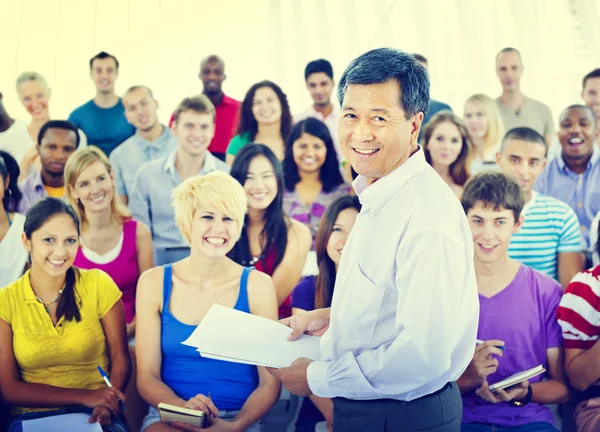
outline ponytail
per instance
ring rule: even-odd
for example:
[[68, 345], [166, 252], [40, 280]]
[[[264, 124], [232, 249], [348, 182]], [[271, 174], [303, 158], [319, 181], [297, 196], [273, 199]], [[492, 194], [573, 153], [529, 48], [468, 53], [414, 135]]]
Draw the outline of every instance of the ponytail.
[[81, 316], [77, 300], [77, 295], [76, 284], [79, 279], [80, 274], [78, 269], [73, 266], [67, 270], [65, 278], [65, 286], [57, 307], [56, 315], [58, 320], [64, 316], [65, 320], [70, 321], [74, 319], [77, 323], [81, 320]]

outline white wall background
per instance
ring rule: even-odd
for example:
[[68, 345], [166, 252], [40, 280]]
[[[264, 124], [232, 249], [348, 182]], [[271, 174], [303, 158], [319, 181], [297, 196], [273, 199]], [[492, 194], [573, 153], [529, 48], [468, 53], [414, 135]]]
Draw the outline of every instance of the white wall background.
[[497, 96], [501, 90], [494, 73], [494, 54], [506, 45], [521, 49], [526, 69], [522, 82], [524, 92], [549, 104], [556, 119], [562, 107], [578, 101], [583, 74], [600, 65], [600, 23], [597, 0], [212, 0], [0, 0], [0, 89], [4, 94], [6, 107], [14, 117], [29, 119], [16, 97], [14, 82], [20, 72], [33, 69], [45, 75], [52, 89], [51, 114], [54, 118], [66, 118], [72, 109], [92, 97], [95, 91], [88, 75], [88, 59], [101, 50], [114, 54], [122, 64], [116, 92], [121, 93], [132, 84], [144, 84], [152, 88], [161, 106], [160, 117], [164, 122], [181, 97], [201, 92], [202, 86], [197, 76], [200, 58], [215, 52], [225, 59], [228, 78], [223, 87], [228, 95], [241, 99], [250, 85], [262, 79], [270, 79], [280, 84], [289, 97], [293, 112], [303, 109], [311, 101], [304, 88], [303, 71], [306, 62], [322, 57], [330, 60], [338, 77], [351, 59], [369, 49], [381, 46], [394, 46], [410, 52], [419, 52], [429, 57], [433, 97], [448, 102], [461, 114], [464, 99], [477, 91]]

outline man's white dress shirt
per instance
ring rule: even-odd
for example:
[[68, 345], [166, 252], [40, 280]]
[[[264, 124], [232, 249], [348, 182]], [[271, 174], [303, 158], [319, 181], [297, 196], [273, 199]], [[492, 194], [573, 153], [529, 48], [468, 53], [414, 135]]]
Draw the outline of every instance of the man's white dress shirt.
[[473, 241], [466, 217], [458, 199], [453, 192], [425, 160], [423, 151], [420, 147], [407, 161], [394, 171], [367, 187], [366, 179], [360, 176], [353, 183], [363, 206], [345, 246], [337, 276], [331, 309], [330, 327], [321, 340], [321, 361], [314, 361], [308, 368], [308, 382], [312, 392], [319, 397], [341, 397], [358, 400], [387, 398], [408, 401], [433, 393], [451, 381], [456, 381], [466, 369], [474, 354], [479, 311], [479, 305], [473, 260]]

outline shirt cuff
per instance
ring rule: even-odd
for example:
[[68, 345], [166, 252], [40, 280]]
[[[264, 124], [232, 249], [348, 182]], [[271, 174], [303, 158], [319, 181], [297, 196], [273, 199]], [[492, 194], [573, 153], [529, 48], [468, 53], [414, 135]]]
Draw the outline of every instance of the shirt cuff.
[[331, 364], [330, 362], [313, 361], [308, 367], [307, 372], [307, 379], [310, 390], [316, 396], [324, 398], [333, 398], [334, 396], [329, 384], [329, 371]]

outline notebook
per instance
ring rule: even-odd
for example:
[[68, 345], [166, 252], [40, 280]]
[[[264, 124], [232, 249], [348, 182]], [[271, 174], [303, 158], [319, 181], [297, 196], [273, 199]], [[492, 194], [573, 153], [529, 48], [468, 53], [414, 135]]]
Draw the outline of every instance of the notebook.
[[159, 402], [158, 407], [161, 422], [168, 423], [178, 422], [202, 428], [206, 426], [206, 418], [203, 411], [193, 410]]
[[22, 423], [23, 432], [62, 432], [67, 431], [90, 432], [102, 432], [102, 428], [99, 423], [89, 423], [90, 415], [83, 413], [73, 413], [71, 414], [57, 415], [38, 419], [24, 420]]
[[492, 392], [500, 389], [505, 389], [530, 379], [541, 374], [547, 370], [541, 365], [535, 367], [515, 374], [505, 379], [490, 386], [489, 388]]

